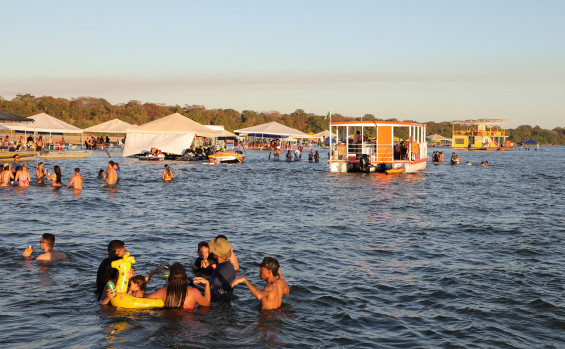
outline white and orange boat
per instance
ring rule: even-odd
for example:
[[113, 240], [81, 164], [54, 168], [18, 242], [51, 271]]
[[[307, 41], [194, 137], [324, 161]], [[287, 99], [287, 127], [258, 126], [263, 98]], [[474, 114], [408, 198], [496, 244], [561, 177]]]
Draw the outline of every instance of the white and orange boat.
[[217, 152], [211, 155], [209, 155], [209, 160], [210, 162], [221, 163], [239, 163], [244, 161], [245, 156], [242, 152], [238, 151], [225, 151], [221, 152]]
[[[376, 171], [390, 173], [410, 173], [425, 169], [429, 157], [427, 155], [426, 124], [407, 122], [365, 121], [350, 121], [348, 122], [330, 122], [330, 131], [332, 135], [330, 143], [330, 156], [328, 161], [331, 172], [371, 172]], [[407, 136], [406, 140], [399, 140], [395, 136], [395, 130]]]

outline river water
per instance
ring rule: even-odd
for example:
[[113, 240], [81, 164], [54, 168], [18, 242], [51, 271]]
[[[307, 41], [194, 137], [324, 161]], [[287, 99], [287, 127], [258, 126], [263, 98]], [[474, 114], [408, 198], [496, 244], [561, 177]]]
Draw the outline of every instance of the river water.
[[[101, 189], [96, 174], [110, 159], [101, 151], [88, 158], [45, 161], [51, 171], [56, 162], [62, 167], [64, 185], [78, 166], [85, 178], [83, 192], [46, 187], [0, 188], [3, 209], [0, 239], [0, 345], [5, 348], [40, 348], [230, 347], [479, 348], [565, 348], [565, 245], [565, 148], [553, 147], [549, 151], [461, 152], [462, 162], [471, 161], [474, 166], [431, 165], [422, 173], [387, 176], [383, 174], [329, 174], [326, 163], [312, 164], [305, 161], [293, 163], [268, 161], [269, 152], [249, 151], [244, 164], [222, 165], [167, 161], [176, 176], [171, 184], [160, 181], [163, 163], [148, 163], [112, 154], [112, 159], [121, 163], [122, 179], [117, 190]], [[254, 264], [266, 256], [277, 257], [291, 290], [278, 311], [263, 311], [243, 283], [236, 287], [234, 300], [191, 311], [143, 310], [116, 310], [98, 305], [94, 294], [96, 272], [110, 239], [122, 239], [136, 260], [136, 274], [145, 274], [159, 265], [181, 262], [188, 266], [195, 260], [197, 243], [222, 233], [227, 235], [238, 257], [242, 274], [262, 288], [264, 284]], [[47, 231], [56, 234], [55, 248], [67, 254], [68, 259], [48, 264], [24, 260], [20, 255], [29, 243], [39, 252], [39, 236]], [[149, 282], [148, 291], [160, 287], [163, 281], [156, 276]], [[492, 167], [476, 166], [487, 159]]]

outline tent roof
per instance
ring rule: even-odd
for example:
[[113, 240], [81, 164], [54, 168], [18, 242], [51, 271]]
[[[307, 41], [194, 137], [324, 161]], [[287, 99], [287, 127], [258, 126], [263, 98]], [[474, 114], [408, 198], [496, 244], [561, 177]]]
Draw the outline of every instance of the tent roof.
[[102, 133], [126, 133], [127, 129], [132, 128], [136, 126], [120, 120], [116, 118], [100, 124], [84, 129], [85, 132]]
[[213, 130], [178, 113], [174, 113], [165, 117], [161, 118], [139, 126], [128, 129], [128, 133], [149, 133], [172, 134], [177, 134], [190, 133], [205, 137], [217, 137], [221, 135], [221, 132]]
[[16, 124], [12, 123], [2, 125], [6, 128], [17, 131], [37, 132], [50, 133], [69, 133], [82, 134], [83, 130], [67, 123], [54, 117], [44, 113], [40, 113], [29, 117], [29, 119], [35, 120], [33, 124]]
[[330, 137], [330, 132], [329, 130], [325, 130], [311, 136], [311, 138], [332, 137], [335, 137], [335, 133], [334, 135], [332, 132]]
[[434, 135], [430, 135], [427, 137], [433, 140], [446, 141], [451, 141], [451, 139], [444, 137], [438, 134], [432, 134]]
[[235, 133], [251, 135], [265, 135], [284, 136], [298, 138], [310, 138], [311, 136], [303, 132], [296, 129], [291, 128], [274, 121], [267, 123], [242, 129], [236, 130], [234, 131]]
[[539, 143], [537, 142], [536, 142], [531, 139], [529, 140], [524, 142], [521, 144], [532, 145], [536, 145]]
[[2, 111], [0, 111], [0, 122], [34, 122], [30, 118], [26, 118]]

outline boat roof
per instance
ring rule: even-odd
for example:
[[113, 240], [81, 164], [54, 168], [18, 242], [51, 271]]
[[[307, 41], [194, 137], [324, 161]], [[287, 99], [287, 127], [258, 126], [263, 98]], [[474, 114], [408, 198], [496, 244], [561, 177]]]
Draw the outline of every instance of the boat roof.
[[406, 122], [382, 121], [370, 120], [372, 121], [351, 121], [331, 122], [329, 126], [358, 126], [362, 127], [389, 126], [426, 126], [424, 123]]
[[466, 120], [452, 121], [452, 124], [465, 125], [472, 125], [491, 124], [501, 124], [509, 122], [507, 121], [509, 120], [499, 119], [479, 119], [475, 120]]

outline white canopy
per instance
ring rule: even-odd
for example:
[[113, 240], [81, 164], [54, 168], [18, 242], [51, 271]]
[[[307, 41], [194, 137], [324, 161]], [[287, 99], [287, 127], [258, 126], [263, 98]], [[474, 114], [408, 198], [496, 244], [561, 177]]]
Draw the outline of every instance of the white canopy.
[[274, 121], [260, 125], [259, 125], [237, 130], [234, 131], [234, 133], [242, 134], [250, 136], [267, 137], [271, 136], [274, 138], [283, 137], [304, 138], [308, 138], [312, 136], [300, 131], [281, 124]]
[[85, 132], [98, 133], [126, 133], [127, 130], [136, 126], [120, 120], [116, 118], [100, 124], [84, 129]]
[[147, 151], [154, 147], [166, 153], [182, 155], [187, 148], [189, 148], [196, 135], [206, 137], [218, 137], [221, 133], [210, 129], [178, 113], [175, 113], [170, 115], [136, 127], [131, 128], [127, 130], [123, 156], [129, 156]]
[[48, 133], [55, 133], [64, 134], [68, 133], [75, 134], [82, 134], [83, 130], [58, 119], [45, 113], [41, 113], [28, 117], [34, 120], [33, 124], [19, 124], [11, 123], [1, 124], [4, 128], [16, 131], [26, 132], [33, 133], [37, 132]]
[[311, 136], [311, 138], [322, 139], [322, 137], [328, 138], [329, 137], [335, 137], [335, 134], [331, 133], [330, 132], [329, 130], [325, 130]]

